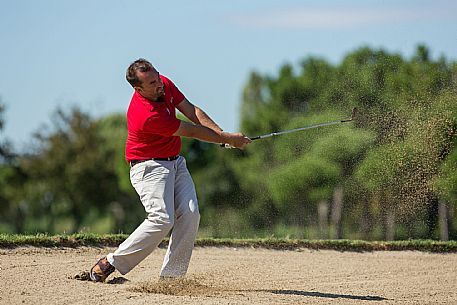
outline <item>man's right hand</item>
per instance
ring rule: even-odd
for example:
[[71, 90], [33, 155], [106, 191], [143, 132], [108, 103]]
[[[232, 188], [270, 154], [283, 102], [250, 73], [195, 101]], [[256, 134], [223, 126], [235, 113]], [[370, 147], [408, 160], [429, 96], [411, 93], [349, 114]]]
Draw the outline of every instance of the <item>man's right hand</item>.
[[221, 136], [224, 140], [224, 144], [228, 144], [235, 148], [242, 149], [246, 148], [244, 147], [253, 141], [251, 140], [243, 134], [241, 133], [233, 133], [223, 132], [222, 131]]

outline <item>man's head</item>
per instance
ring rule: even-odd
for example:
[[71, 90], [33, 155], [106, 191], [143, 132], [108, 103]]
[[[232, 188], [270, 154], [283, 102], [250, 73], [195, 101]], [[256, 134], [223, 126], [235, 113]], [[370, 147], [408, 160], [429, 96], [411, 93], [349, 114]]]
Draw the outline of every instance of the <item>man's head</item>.
[[160, 75], [152, 65], [151, 63], [144, 59], [140, 58], [131, 64], [128, 68], [126, 74], [126, 78], [127, 80], [137, 92], [147, 99], [155, 101], [164, 94], [164, 88], [163, 83], [160, 78]]

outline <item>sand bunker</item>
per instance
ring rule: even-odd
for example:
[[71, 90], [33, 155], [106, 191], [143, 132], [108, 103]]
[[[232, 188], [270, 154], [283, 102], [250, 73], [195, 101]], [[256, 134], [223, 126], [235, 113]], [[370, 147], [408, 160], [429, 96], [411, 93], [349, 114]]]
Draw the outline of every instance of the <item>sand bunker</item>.
[[158, 249], [127, 275], [121, 275], [117, 272], [113, 273], [104, 284], [87, 281], [87, 274], [80, 271], [88, 269], [102, 256], [113, 249], [89, 248], [63, 249], [19, 248], [0, 250], [0, 304], [60, 304], [222, 304], [370, 304], [457, 304], [457, 254], [434, 254], [411, 251], [392, 252], [386, 251], [357, 253], [326, 250], [314, 251], [304, 249], [300, 251], [286, 251], [259, 249], [210, 248], [196, 248], [187, 277], [183, 279], [159, 281], [159, 275], [165, 249]]

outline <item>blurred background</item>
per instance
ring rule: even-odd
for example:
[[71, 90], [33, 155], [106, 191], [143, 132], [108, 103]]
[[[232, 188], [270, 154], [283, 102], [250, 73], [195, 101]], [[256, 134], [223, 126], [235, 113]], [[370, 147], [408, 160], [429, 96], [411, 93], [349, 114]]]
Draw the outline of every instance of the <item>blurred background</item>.
[[182, 153], [187, 159], [197, 190], [202, 217], [200, 237], [271, 237], [388, 240], [415, 238], [457, 239], [457, 63], [456, 58], [457, 4], [450, 1], [349, 1], [334, 1], [233, 1], [223, 4], [206, 1], [169, 1], [166, 5], [137, 0], [134, 4], [126, 1], [69, 2], [55, 1], [0, 1], [0, 232], [18, 233], [131, 232], [146, 215], [129, 179], [129, 167], [124, 158], [126, 131], [125, 113], [133, 90], [124, 78], [126, 66], [139, 57], [147, 58], [164, 74], [173, 80], [190, 101], [201, 107], [226, 130], [239, 131], [251, 136], [349, 118], [353, 107], [359, 110], [355, 121], [256, 141], [244, 151], [222, 149], [216, 145], [184, 138]]

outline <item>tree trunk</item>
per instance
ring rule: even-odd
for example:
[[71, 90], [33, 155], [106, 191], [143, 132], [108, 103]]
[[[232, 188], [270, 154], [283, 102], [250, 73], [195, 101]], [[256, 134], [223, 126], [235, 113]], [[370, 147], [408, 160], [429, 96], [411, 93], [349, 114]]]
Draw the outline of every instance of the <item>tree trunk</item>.
[[72, 209], [72, 214], [74, 222], [73, 227], [68, 231], [71, 233], [75, 233], [80, 232], [80, 231], [82, 228], [83, 218], [83, 214], [81, 210], [80, 212], [79, 206], [78, 206], [74, 203], [73, 202], [74, 205]]
[[457, 232], [454, 228], [455, 210], [456, 209], [452, 206], [449, 205], [447, 206], [448, 210], [448, 220], [449, 236], [449, 240], [457, 240]]
[[323, 200], [318, 203], [318, 211], [319, 231], [319, 238], [322, 239], [327, 239], [328, 237], [328, 216], [329, 206], [327, 201]]
[[342, 237], [342, 228], [341, 217], [343, 205], [343, 189], [341, 186], [337, 186], [334, 190], [333, 196], [332, 219], [332, 226], [334, 231], [333, 234], [333, 238], [337, 239], [341, 239]]
[[16, 208], [16, 212], [14, 216], [15, 222], [14, 220], [14, 224], [15, 232], [18, 234], [23, 234], [24, 232], [24, 227], [25, 221], [24, 221], [26, 216], [24, 210], [25, 212], [25, 208], [23, 208], [25, 205], [26, 204], [21, 202]]
[[440, 240], [444, 241], [448, 241], [449, 239], [449, 225], [448, 221], [449, 217], [448, 207], [447, 206], [444, 202], [440, 201], [439, 202], [438, 210], [439, 220], [440, 236]]
[[369, 240], [370, 238], [370, 231], [373, 227], [373, 221], [371, 215], [370, 204], [370, 200], [374, 200], [373, 199], [369, 199], [365, 198], [364, 200], [363, 198], [363, 214], [360, 219], [360, 225], [361, 235], [364, 240]]
[[389, 241], [395, 239], [395, 214], [393, 210], [389, 209], [386, 214], [386, 225], [385, 223], [386, 229], [386, 234], [385, 239]]
[[427, 228], [428, 226], [427, 234], [426, 238], [431, 239], [435, 238], [439, 223], [438, 224], [439, 218], [439, 201], [436, 195], [431, 194], [427, 197], [429, 197], [429, 202], [427, 206]]
[[110, 205], [111, 212], [114, 217], [115, 224], [114, 225], [114, 230], [117, 231], [118, 231], [125, 226], [125, 212], [122, 206], [119, 202], [115, 201], [112, 201]]

